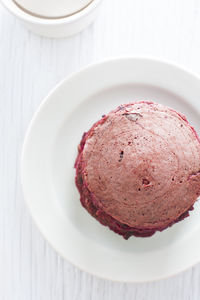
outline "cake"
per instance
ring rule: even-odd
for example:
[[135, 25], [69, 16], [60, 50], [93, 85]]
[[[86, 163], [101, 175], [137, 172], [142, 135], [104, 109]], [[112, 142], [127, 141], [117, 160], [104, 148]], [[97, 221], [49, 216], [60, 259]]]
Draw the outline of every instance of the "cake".
[[75, 163], [76, 173], [76, 184], [80, 194], [80, 200], [84, 208], [103, 225], [108, 226], [111, 230], [127, 239], [131, 236], [144, 237], [152, 236], [157, 231], [161, 231], [186, 218], [200, 194], [200, 140], [195, 130], [189, 123], [184, 115], [172, 109], [156, 103], [142, 101], [122, 105], [109, 113], [96, 122], [87, 133], [84, 133], [78, 149], [78, 155]]

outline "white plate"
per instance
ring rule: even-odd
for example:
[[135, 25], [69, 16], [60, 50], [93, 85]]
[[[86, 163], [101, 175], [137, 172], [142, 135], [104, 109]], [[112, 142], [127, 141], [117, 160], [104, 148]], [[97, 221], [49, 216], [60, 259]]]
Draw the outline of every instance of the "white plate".
[[75, 171], [73, 167], [77, 152], [77, 146], [84, 131], [88, 130], [93, 123], [103, 115], [120, 104], [144, 99], [156, 101], [174, 108], [184, 113], [199, 132], [200, 128], [200, 79], [175, 65], [150, 59], [138, 58], [126, 58], [113, 60], [90, 66], [65, 80], [52, 91], [40, 106], [31, 123], [24, 144], [22, 159], [22, 183], [25, 197], [31, 213], [34, 219], [44, 236], [61, 255], [81, 269], [98, 276], [112, 280], [132, 282], [144, 282], [164, 278], [178, 273], [200, 261], [200, 204], [196, 203], [195, 208], [190, 217], [168, 229], [149, 238], [131, 238], [127, 241], [100, 224], [83, 209], [79, 201], [79, 196], [74, 183]]

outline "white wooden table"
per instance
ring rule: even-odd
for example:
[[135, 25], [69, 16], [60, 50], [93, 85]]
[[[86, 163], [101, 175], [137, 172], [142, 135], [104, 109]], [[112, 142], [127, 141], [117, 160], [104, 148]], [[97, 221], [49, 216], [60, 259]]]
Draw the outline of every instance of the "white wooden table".
[[25, 132], [32, 115], [44, 97], [54, 85], [66, 76], [90, 63], [112, 56], [136, 55], [153, 56], [170, 60], [178, 63], [200, 75], [200, 0], [194, 0], [105, 0], [99, 17], [94, 24], [80, 34], [69, 39], [56, 40], [39, 37], [29, 32], [12, 16], [0, 5], [0, 300], [37, 300], [41, 299], [100, 300], [129, 300], [133, 299], [146, 300], [200, 300], [200, 264], [173, 278], [158, 282], [142, 284], [123, 284], [106, 281], [99, 279], [82, 272], [58, 256], [43, 238], [31, 220], [23, 199], [20, 184], [19, 170], [21, 148]]

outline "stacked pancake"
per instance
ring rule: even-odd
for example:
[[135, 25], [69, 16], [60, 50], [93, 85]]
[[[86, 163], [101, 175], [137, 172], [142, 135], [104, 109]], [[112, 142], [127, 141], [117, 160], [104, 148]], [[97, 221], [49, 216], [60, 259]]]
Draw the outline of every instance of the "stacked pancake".
[[112, 230], [127, 239], [132, 235], [142, 237], [152, 236], [156, 231], [161, 231], [188, 216], [195, 202], [200, 194], [200, 140], [194, 129], [183, 115], [172, 109], [156, 103], [143, 101], [135, 103], [121, 105], [117, 109], [102, 117], [102, 119], [96, 122], [88, 132], [84, 134], [78, 149], [79, 153], [76, 162], [76, 184], [79, 191], [81, 202], [88, 212], [102, 224], [107, 226]]

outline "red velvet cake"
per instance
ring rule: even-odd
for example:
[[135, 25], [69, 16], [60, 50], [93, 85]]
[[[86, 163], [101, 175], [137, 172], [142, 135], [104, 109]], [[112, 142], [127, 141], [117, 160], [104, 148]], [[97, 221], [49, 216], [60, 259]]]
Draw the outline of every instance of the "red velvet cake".
[[78, 154], [75, 165], [76, 171], [76, 184], [80, 194], [80, 200], [85, 209], [102, 224], [107, 226], [112, 230], [127, 239], [132, 235], [142, 237], [152, 236], [156, 231], [161, 231], [188, 216], [195, 202], [200, 194], [200, 140], [196, 132], [183, 115], [165, 106], [151, 102], [139, 102], [119, 106], [117, 109], [102, 117], [83, 137], [78, 149]]

